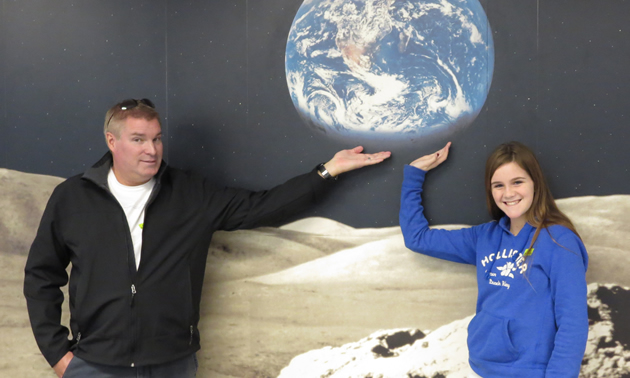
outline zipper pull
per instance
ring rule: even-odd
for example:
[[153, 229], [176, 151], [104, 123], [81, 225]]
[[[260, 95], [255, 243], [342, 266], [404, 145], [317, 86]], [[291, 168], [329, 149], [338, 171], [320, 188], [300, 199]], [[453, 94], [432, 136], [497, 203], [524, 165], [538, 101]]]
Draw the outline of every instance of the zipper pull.
[[131, 287], [131, 303], [129, 304], [133, 305], [133, 301], [136, 293], [136, 288], [134, 284], [132, 284]]
[[194, 329], [193, 325], [190, 325], [190, 336], [189, 345], [192, 345], [194, 330]]

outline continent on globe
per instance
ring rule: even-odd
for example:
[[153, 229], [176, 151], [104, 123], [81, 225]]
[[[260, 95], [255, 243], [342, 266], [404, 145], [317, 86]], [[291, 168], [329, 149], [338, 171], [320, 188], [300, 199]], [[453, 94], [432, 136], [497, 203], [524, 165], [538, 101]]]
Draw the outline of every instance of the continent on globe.
[[300, 116], [308, 125], [329, 135], [346, 139], [360, 138], [405, 140], [455, 131], [471, 124], [479, 113], [486, 99], [491, 83], [494, 65], [494, 50], [490, 27], [484, 11], [478, 0], [305, 0], [295, 17], [287, 41], [285, 63], [287, 82], [292, 100]]

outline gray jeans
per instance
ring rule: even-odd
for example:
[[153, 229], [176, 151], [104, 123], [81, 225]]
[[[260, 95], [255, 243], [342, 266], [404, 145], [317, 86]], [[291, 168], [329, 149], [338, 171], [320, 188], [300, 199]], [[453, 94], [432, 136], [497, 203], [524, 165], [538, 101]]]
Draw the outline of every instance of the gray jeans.
[[198, 365], [196, 354], [192, 355], [178, 360], [162, 364], [139, 367], [128, 367], [110, 366], [97, 364], [86, 361], [74, 356], [70, 362], [62, 378], [181, 378], [195, 378]]

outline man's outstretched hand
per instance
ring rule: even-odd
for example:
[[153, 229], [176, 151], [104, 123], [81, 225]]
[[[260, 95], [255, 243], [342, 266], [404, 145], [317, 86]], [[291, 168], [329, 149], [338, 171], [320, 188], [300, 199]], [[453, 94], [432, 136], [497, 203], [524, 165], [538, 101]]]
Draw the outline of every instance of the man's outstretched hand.
[[391, 156], [391, 151], [384, 151], [372, 154], [366, 154], [362, 153], [364, 147], [358, 146], [352, 149], [344, 150], [337, 152], [331, 160], [324, 164], [327, 171], [333, 176], [337, 176], [340, 174], [363, 167], [380, 163]]

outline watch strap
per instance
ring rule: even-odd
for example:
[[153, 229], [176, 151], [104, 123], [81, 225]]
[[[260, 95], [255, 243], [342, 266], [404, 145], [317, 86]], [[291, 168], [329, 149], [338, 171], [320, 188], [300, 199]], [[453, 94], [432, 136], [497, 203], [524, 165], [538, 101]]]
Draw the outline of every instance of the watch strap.
[[337, 180], [337, 177], [331, 175], [329, 171], [326, 168], [323, 162], [317, 166], [317, 169], [322, 177], [327, 180]]

